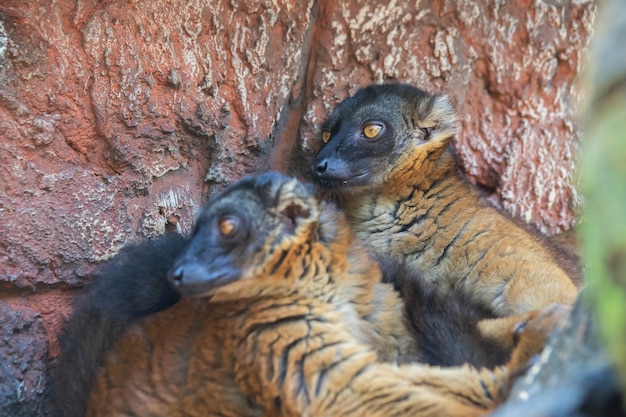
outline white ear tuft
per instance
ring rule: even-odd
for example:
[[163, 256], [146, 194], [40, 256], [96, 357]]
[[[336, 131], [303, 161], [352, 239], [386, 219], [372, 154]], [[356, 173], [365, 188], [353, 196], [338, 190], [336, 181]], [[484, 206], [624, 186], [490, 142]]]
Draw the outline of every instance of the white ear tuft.
[[458, 118], [449, 98], [447, 95], [437, 95], [434, 101], [430, 118], [434, 123], [435, 129], [439, 135], [444, 135], [448, 138], [457, 134], [460, 128]]

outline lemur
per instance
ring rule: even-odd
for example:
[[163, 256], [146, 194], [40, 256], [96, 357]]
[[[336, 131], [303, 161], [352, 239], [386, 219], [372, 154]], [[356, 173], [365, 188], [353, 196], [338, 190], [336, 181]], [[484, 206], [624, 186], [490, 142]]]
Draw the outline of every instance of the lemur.
[[564, 269], [576, 270], [562, 264], [540, 236], [532, 233], [491, 205], [461, 176], [449, 142], [459, 131], [458, 118], [447, 97], [440, 94], [431, 94], [407, 84], [388, 84], [365, 87], [339, 104], [328, 117], [321, 130], [322, 147], [310, 162], [311, 175], [315, 182], [336, 196], [356, 234], [372, 254], [392, 257], [412, 270], [423, 280], [443, 293], [457, 291], [467, 297], [468, 301], [490, 313], [494, 319], [480, 321], [479, 326], [482, 334], [511, 349], [515, 341], [509, 329], [527, 316], [553, 303], [572, 305], [576, 299], [578, 278], [568, 275]]

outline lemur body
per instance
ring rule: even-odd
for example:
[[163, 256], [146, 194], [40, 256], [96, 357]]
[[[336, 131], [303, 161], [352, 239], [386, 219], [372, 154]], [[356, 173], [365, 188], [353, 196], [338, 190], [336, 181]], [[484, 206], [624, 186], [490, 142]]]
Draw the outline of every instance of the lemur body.
[[[200, 298], [184, 298], [173, 307], [144, 318], [122, 335], [107, 357], [93, 387], [87, 410], [87, 416], [268, 416], [328, 416], [363, 415], [466, 416], [483, 415], [493, 408], [508, 380], [506, 369], [477, 370], [468, 366], [445, 368], [403, 363], [412, 359], [419, 347], [402, 320], [402, 306], [395, 291], [380, 282], [380, 270], [348, 228], [344, 216], [328, 203], [320, 203], [311, 189], [296, 181], [274, 173], [241, 180], [209, 203], [201, 213], [189, 245], [172, 268], [171, 281], [182, 293]], [[508, 367], [517, 368], [542, 345], [535, 333], [545, 336], [543, 321], [529, 322]]]
[[[573, 304], [578, 294], [577, 288], [543, 241], [484, 201], [475, 189], [460, 177], [454, 156], [449, 148], [449, 140], [459, 131], [457, 118], [447, 98], [442, 95], [430, 95], [412, 86], [401, 84], [368, 86], [343, 102], [331, 113], [322, 130], [323, 146], [311, 162], [312, 176], [317, 183], [337, 196], [356, 234], [373, 254], [387, 254], [418, 273], [421, 278], [445, 293], [452, 289], [460, 291], [472, 302], [490, 312], [496, 317], [514, 317], [509, 320], [482, 323], [486, 332], [497, 332], [519, 320], [520, 316], [554, 303]], [[503, 343], [510, 344], [513, 340], [506, 337]]]

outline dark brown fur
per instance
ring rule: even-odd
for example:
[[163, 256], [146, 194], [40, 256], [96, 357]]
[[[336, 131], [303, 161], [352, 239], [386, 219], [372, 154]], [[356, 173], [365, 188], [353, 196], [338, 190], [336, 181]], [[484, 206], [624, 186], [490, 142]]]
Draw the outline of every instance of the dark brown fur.
[[[478, 323], [483, 320], [495, 318], [492, 314], [474, 305], [461, 294], [454, 291], [443, 294], [426, 284], [409, 268], [389, 258], [378, 258], [383, 274], [383, 282], [390, 282], [399, 290], [405, 306], [405, 314], [408, 319], [410, 329], [419, 345], [418, 362], [438, 366], [459, 366], [467, 363], [478, 368], [483, 367], [492, 368], [506, 363], [510, 358], [510, 350], [503, 347], [492, 339], [486, 338], [479, 332]], [[515, 329], [511, 328], [512, 337]]]
[[[458, 175], [455, 158], [447, 145], [458, 129], [457, 118], [447, 98], [441, 95], [430, 95], [406, 84], [369, 86], [347, 99], [332, 112], [322, 130], [327, 142], [311, 162], [311, 171], [314, 179], [323, 187], [334, 192], [338, 197], [356, 234], [372, 253], [392, 257], [411, 268], [425, 281], [443, 293], [453, 290], [464, 294], [470, 302], [499, 318], [481, 322], [480, 329], [483, 334], [510, 348], [514, 342], [509, 329], [519, 321], [554, 303], [573, 304], [579, 290], [543, 242], [483, 200], [477, 192]], [[367, 127], [373, 124], [380, 127], [376, 137], [366, 138]]]
[[106, 351], [110, 349], [119, 335], [133, 322], [137, 319], [173, 305], [180, 297], [167, 280], [166, 276], [174, 261], [186, 245], [186, 241], [182, 236], [169, 233], [157, 239], [127, 246], [113, 259], [104, 263], [84, 293], [75, 302], [74, 313], [66, 323], [59, 338], [60, 356], [50, 374], [50, 385], [47, 391], [49, 415], [56, 417], [77, 417], [83, 415], [87, 403], [89, 388], [96, 375], [98, 369], [102, 364]]
[[[273, 173], [240, 181], [210, 203], [200, 215], [191, 243], [174, 266], [172, 280], [183, 293], [201, 298], [184, 298], [171, 308], [144, 319], [126, 331], [109, 354], [92, 390], [87, 416], [252, 416], [267, 415], [300, 416], [386, 416], [401, 415], [424, 416], [481, 416], [493, 408], [508, 380], [506, 369], [476, 370], [467, 366], [444, 368], [415, 364], [400, 364], [420, 350], [402, 320], [402, 307], [393, 288], [380, 282], [380, 270], [350, 231], [344, 218], [331, 204], [319, 202], [310, 189], [295, 181]], [[537, 337], [523, 337], [510, 368], [517, 368], [537, 350]], [[234, 220], [235, 227], [222, 227], [222, 220]], [[531, 322], [525, 332], [536, 329]]]

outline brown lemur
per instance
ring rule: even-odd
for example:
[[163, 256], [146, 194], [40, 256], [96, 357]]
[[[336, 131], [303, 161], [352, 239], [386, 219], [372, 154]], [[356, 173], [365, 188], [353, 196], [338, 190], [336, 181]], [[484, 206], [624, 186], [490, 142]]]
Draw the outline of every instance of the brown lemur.
[[[467, 416], [484, 415], [494, 407], [510, 380], [506, 367], [478, 370], [468, 366], [444, 368], [409, 363], [419, 349], [419, 341], [413, 340], [402, 319], [402, 304], [391, 286], [381, 283], [380, 269], [348, 227], [345, 217], [333, 204], [320, 201], [312, 187], [274, 172], [242, 179], [211, 200], [200, 212], [191, 239], [170, 271], [171, 282], [185, 297], [172, 307], [140, 319], [122, 334], [105, 360], [92, 387], [86, 416], [333, 416], [362, 415]], [[546, 315], [527, 323], [508, 369], [517, 369], [541, 347], [547, 323], [557, 317]]]
[[[180, 296], [167, 280], [167, 272], [172, 267], [177, 256], [183, 252], [189, 240], [177, 234], [168, 233], [158, 238], [132, 244], [123, 248], [120, 253], [100, 266], [92, 281], [75, 300], [72, 315], [65, 323], [59, 339], [60, 355], [48, 376], [49, 385], [46, 389], [49, 417], [84, 417], [90, 388], [106, 355], [120, 335], [138, 319], [169, 307], [177, 302]], [[482, 312], [470, 307], [459, 297], [448, 294], [442, 295], [422, 287], [420, 281], [413, 278], [413, 272], [390, 259], [382, 259], [383, 281], [395, 282], [407, 297], [415, 301], [406, 318], [419, 348], [415, 356], [409, 359], [422, 363], [443, 366], [459, 365], [468, 363], [476, 367], [493, 367], [506, 363], [509, 359], [509, 354], [497, 345], [481, 337], [468, 323], [473, 323], [484, 317]]]
[[[166, 279], [167, 272], [188, 243], [188, 239], [176, 234], [167, 234], [155, 240], [150, 240], [125, 246], [118, 255], [102, 264], [90, 283], [74, 302], [72, 315], [66, 322], [59, 337], [60, 354], [48, 377], [49, 385], [46, 391], [50, 416], [76, 417], [84, 415], [90, 386], [106, 353], [113, 345], [118, 336], [137, 319], [169, 307], [179, 299], [179, 294]], [[417, 354], [412, 360], [432, 365], [449, 366], [468, 363], [476, 367], [492, 367], [506, 363], [510, 353], [491, 341], [480, 336], [471, 325], [486, 316], [483, 312], [468, 305], [456, 294], [439, 294], [424, 286], [414, 277], [415, 273], [389, 258], [381, 258], [383, 281], [395, 283], [411, 301], [412, 308], [406, 311], [408, 322], [419, 347]]]
[[[332, 192], [346, 213], [352, 228], [372, 254], [388, 255], [417, 272], [420, 278], [433, 285], [442, 292], [459, 291], [471, 302], [485, 309], [499, 319], [482, 321], [479, 327], [484, 334], [497, 340], [506, 347], [515, 343], [508, 329], [526, 315], [531, 315], [552, 303], [573, 304], [579, 291], [572, 281], [579, 278], [568, 275], [544, 240], [502, 213], [482, 198], [476, 189], [461, 176], [449, 143], [459, 130], [457, 117], [446, 95], [430, 94], [408, 84], [389, 84], [367, 86], [345, 100], [332, 111], [321, 130], [322, 147], [309, 164], [312, 177], [323, 188]], [[564, 266], [569, 271], [575, 271], [574, 267]]]

